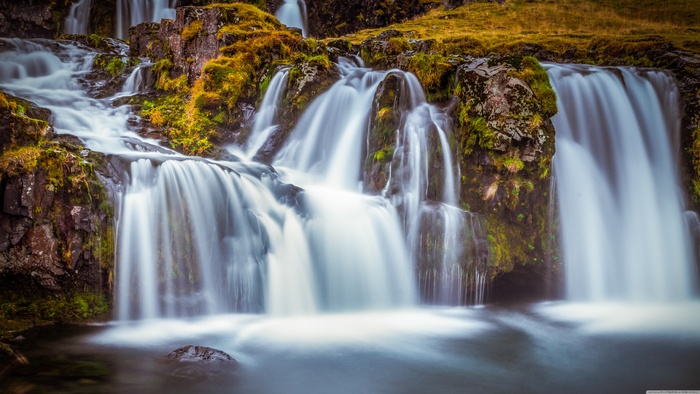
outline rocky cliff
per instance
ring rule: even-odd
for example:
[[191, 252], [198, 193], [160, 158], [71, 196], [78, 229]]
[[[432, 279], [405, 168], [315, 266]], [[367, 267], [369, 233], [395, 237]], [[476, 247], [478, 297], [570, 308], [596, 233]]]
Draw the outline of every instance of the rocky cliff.
[[65, 136], [55, 136], [48, 122], [49, 112], [23, 100], [0, 93], [0, 131], [3, 137], [0, 146], [0, 285], [0, 331], [25, 328], [42, 322], [65, 321], [80, 321], [100, 315], [107, 314], [111, 300], [111, 285], [113, 273], [113, 250], [112, 209], [105, 186], [98, 172], [105, 170], [103, 157], [81, 148], [77, 139]]

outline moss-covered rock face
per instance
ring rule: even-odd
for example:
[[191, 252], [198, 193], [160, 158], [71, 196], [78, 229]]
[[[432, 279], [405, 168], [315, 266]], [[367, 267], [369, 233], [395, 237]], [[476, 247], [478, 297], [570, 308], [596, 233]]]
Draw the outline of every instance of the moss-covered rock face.
[[266, 148], [269, 155], [278, 148], [273, 141], [280, 141], [296, 120], [295, 116], [325, 84], [320, 82], [332, 67], [325, 46], [312, 39], [304, 40], [298, 32], [287, 29], [271, 15], [252, 5], [236, 3], [227, 5], [221, 4], [204, 7], [178, 7], [176, 21], [164, 20], [161, 24], [145, 23], [131, 30], [131, 55], [136, 56], [149, 56], [155, 63], [153, 70], [156, 74], [156, 87], [161, 93], [159, 97], [142, 103], [142, 113], [154, 127], [163, 129], [173, 146], [185, 153], [197, 155], [216, 155], [216, 144], [224, 142], [243, 142], [249, 130], [255, 107], [264, 93], [263, 87], [280, 65], [291, 66], [289, 85], [294, 97], [289, 96], [283, 117], [285, 127]]
[[511, 271], [517, 266], [529, 266], [529, 271], [538, 271], [543, 281], [555, 257], [553, 249], [555, 231], [550, 228], [551, 192], [551, 160], [554, 153], [554, 130], [550, 119], [556, 112], [556, 98], [545, 71], [534, 58], [516, 56], [486, 60], [475, 60], [461, 65], [456, 77], [456, 94], [460, 100], [454, 111], [458, 126], [455, 137], [462, 178], [461, 200], [471, 211], [485, 216], [488, 238], [491, 249], [492, 278], [495, 279]]
[[111, 285], [114, 256], [113, 245], [112, 212], [106, 189], [96, 169], [104, 167], [104, 158], [81, 148], [75, 139], [66, 136], [50, 142], [51, 128], [47, 125], [48, 111], [29, 106], [25, 108], [26, 102], [5, 94], [0, 94], [0, 119], [10, 119], [3, 130], [13, 137], [3, 143], [0, 163], [0, 259], [0, 331], [25, 328], [38, 322], [67, 321], [79, 321], [107, 312], [111, 297]]

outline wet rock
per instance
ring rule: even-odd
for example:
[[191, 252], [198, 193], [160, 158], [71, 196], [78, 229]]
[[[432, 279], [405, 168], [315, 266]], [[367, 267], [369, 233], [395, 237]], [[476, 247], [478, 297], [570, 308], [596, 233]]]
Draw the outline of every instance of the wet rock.
[[129, 29], [130, 49], [131, 56], [138, 57], [149, 57], [154, 60], [162, 59], [171, 56], [173, 64], [172, 73], [174, 77], [185, 74], [189, 82], [193, 83], [200, 75], [205, 64], [210, 60], [220, 56], [219, 50], [222, 46], [231, 44], [240, 38], [227, 36], [220, 39], [217, 34], [219, 28], [227, 22], [236, 20], [235, 10], [228, 9], [221, 7], [205, 8], [188, 6], [177, 8], [175, 20], [163, 20], [160, 24], [151, 22], [142, 23]]
[[232, 365], [236, 365], [237, 361], [228, 354], [220, 350], [204, 346], [199, 346], [190, 345], [176, 349], [166, 355], [166, 359], [174, 361], [189, 363], [211, 364], [212, 363], [229, 363]]
[[514, 76], [515, 69], [507, 63], [492, 63], [484, 59], [478, 59], [459, 66], [456, 76], [456, 82], [460, 84], [459, 98], [462, 103], [471, 103], [466, 111], [472, 119], [483, 119], [486, 126], [494, 133], [493, 150], [503, 152], [511, 152], [515, 146], [520, 149], [519, 156], [523, 162], [535, 162], [544, 149], [542, 145], [548, 142], [542, 129], [543, 125], [533, 121], [533, 117], [540, 112], [540, 104], [527, 84], [522, 80]]
[[[44, 311], [44, 315], [58, 320], [72, 317], [61, 314], [70, 312], [61, 298], [78, 291], [82, 293], [94, 291], [98, 295], [110, 292], [109, 281], [113, 252], [111, 208], [107, 201], [108, 196], [97, 171], [103, 171], [109, 176], [102, 156], [83, 148], [78, 138], [61, 135], [50, 141], [44, 136], [27, 135], [28, 126], [46, 122], [49, 112], [26, 104], [21, 100], [3, 93], [0, 110], [0, 118], [14, 116], [13, 111], [21, 105], [24, 109], [22, 116], [15, 116], [10, 124], [0, 124], [0, 128], [5, 127], [12, 138], [8, 139], [2, 157], [4, 171], [0, 173], [0, 286], [6, 294], [21, 295]], [[45, 301], [54, 302], [44, 310]]]
[[58, 20], [54, 15], [60, 15], [66, 12], [67, 8], [62, 2], [44, 0], [26, 2], [0, 1], [0, 36], [26, 38], [53, 38], [58, 30]]
[[[39, 107], [28, 101], [14, 97], [0, 92], [0, 154], [10, 149], [24, 145], [35, 144], [42, 138], [47, 138], [53, 136], [53, 128], [49, 125], [48, 120], [51, 114], [50, 110]], [[24, 114], [19, 113], [12, 108], [24, 108]], [[4, 105], [2, 98], [4, 98], [8, 105]], [[0, 40], [0, 44], [4, 41]]]

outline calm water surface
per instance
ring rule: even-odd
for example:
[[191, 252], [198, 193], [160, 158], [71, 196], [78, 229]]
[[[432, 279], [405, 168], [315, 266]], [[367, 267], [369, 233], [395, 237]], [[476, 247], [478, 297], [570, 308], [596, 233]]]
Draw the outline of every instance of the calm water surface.
[[[135, 324], [112, 324], [82, 327], [47, 327], [28, 332], [19, 348], [30, 364], [5, 366], [0, 381], [1, 392], [60, 393], [159, 393], [163, 392], [238, 393], [383, 393], [599, 392], [608, 393], [644, 392], [650, 389], [700, 389], [700, 302], [683, 304], [637, 305], [581, 305], [558, 303], [460, 308], [428, 308], [382, 313], [367, 313], [278, 318], [256, 315], [229, 315], [190, 321], [161, 320]], [[163, 361], [162, 357], [171, 350], [190, 344], [209, 346], [226, 351], [239, 361], [238, 367], [214, 366], [203, 367]]]

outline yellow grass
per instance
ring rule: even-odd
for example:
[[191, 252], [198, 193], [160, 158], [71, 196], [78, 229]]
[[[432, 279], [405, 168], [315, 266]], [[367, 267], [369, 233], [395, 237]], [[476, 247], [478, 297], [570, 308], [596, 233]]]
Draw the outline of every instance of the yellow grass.
[[539, 44], [548, 49], [562, 52], [570, 48], [584, 49], [602, 45], [652, 45], [661, 41], [671, 42], [679, 47], [700, 52], [700, 0], [661, 1], [637, 0], [508, 0], [505, 5], [482, 1], [447, 11], [441, 8], [433, 10], [421, 17], [382, 29], [366, 30], [344, 37], [354, 43], [358, 43], [387, 29], [400, 30], [408, 39], [433, 39], [446, 50], [469, 53], [477, 55], [514, 49], [525, 43]]

